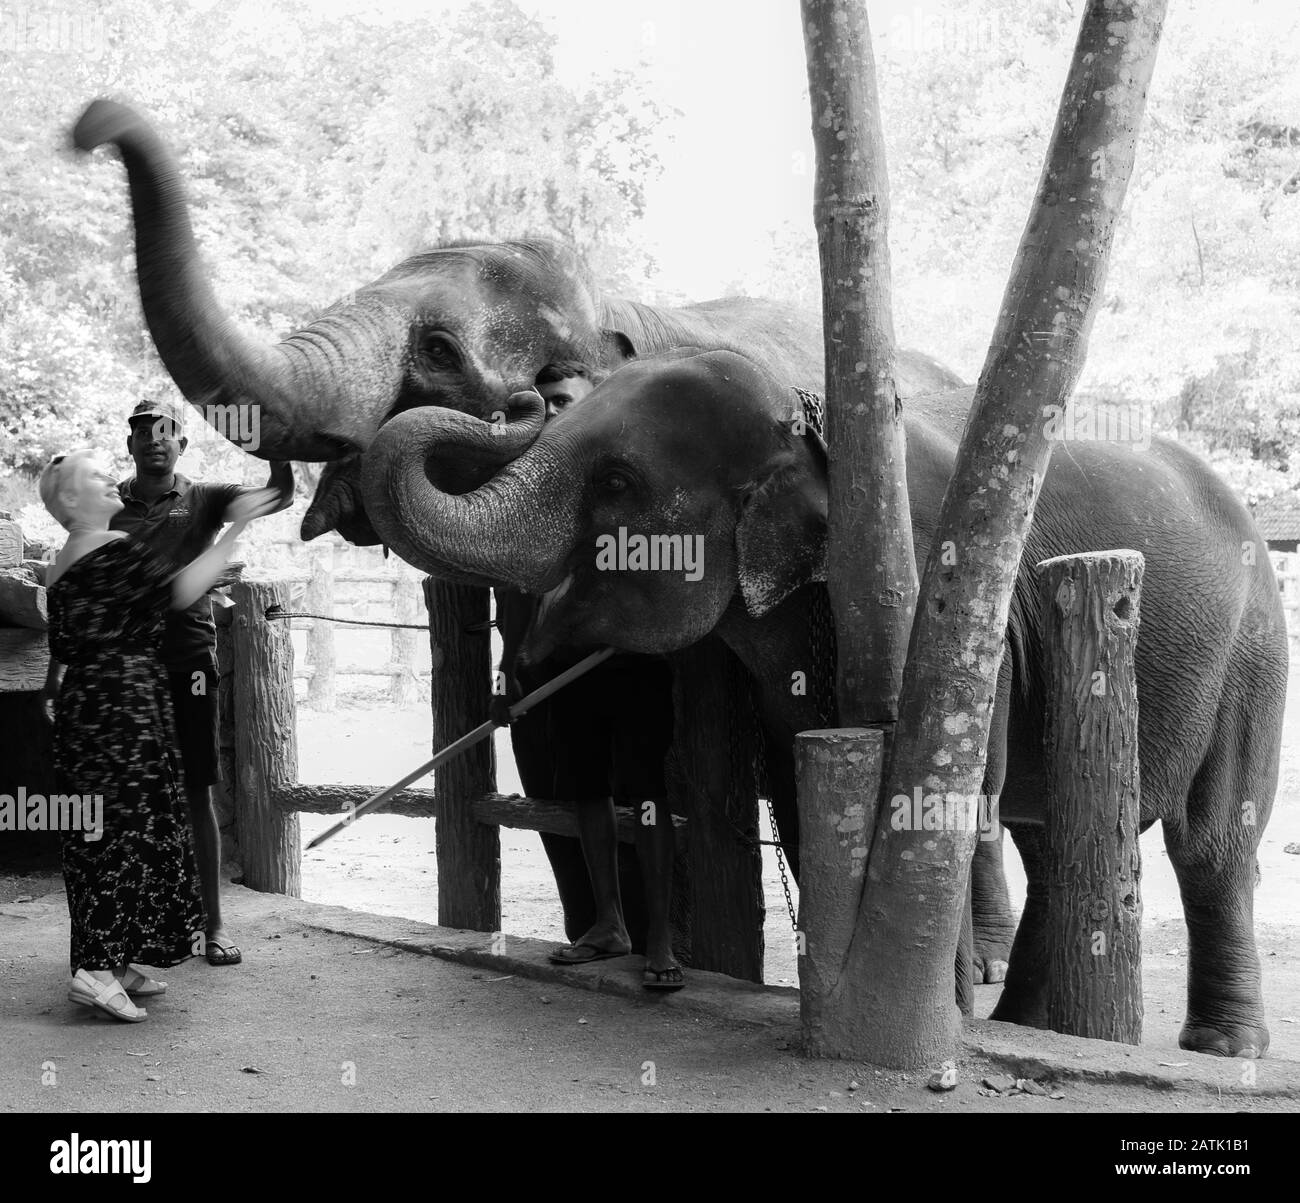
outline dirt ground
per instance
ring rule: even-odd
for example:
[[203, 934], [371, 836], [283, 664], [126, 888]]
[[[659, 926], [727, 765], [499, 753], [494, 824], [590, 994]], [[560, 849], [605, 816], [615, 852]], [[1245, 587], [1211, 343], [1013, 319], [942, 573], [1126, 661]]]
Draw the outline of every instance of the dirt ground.
[[[164, 974], [173, 987], [141, 1027], [103, 1022], [65, 1002], [67, 919], [59, 878], [48, 871], [0, 877], [0, 1025], [7, 1054], [0, 1059], [0, 1111], [141, 1110], [576, 1110], [1017, 1111], [1294, 1110], [1295, 1101], [1071, 1082], [1062, 1099], [981, 1095], [980, 1078], [997, 1067], [967, 1057], [953, 1094], [930, 1094], [915, 1075], [883, 1074], [861, 1066], [809, 1062], [797, 1056], [795, 1028], [752, 1028], [655, 1008], [653, 1001], [621, 999], [469, 968], [319, 930], [311, 921], [318, 907], [231, 887], [226, 898], [228, 926], [247, 952], [246, 964], [228, 972], [192, 962]], [[303, 860], [304, 901], [436, 923], [433, 823], [380, 815], [367, 818]], [[1293, 679], [1278, 805], [1264, 838], [1256, 909], [1273, 1057], [1300, 1061], [1300, 857], [1284, 850], [1300, 843], [1300, 690]], [[301, 779], [380, 785], [394, 779], [429, 756], [428, 712], [368, 709], [299, 713]], [[1173, 875], [1155, 830], [1143, 840], [1145, 1042], [1174, 1062], [1185, 987], [1186, 943]], [[561, 941], [559, 908], [539, 840], [532, 833], [503, 831], [503, 930], [514, 935]], [[766, 863], [768, 982], [795, 984], [793, 948], [774, 864]], [[499, 738], [499, 787], [518, 790], [504, 733]], [[977, 1013], [988, 1015], [1000, 987], [978, 990]], [[1013, 894], [1024, 892], [1018, 861], [1008, 845]], [[328, 824], [322, 816], [303, 816], [304, 839]], [[57, 1087], [39, 1085], [46, 1061], [57, 1066]]]
[[0, 1112], [243, 1111], [782, 1111], [858, 1113], [986, 1111], [1285, 1112], [1294, 1102], [1233, 1089], [1238, 1067], [1223, 1061], [1225, 1088], [1219, 1091], [1153, 1091], [1142, 1086], [1072, 1081], [1051, 1088], [1060, 1098], [980, 1094], [982, 1077], [1004, 1071], [976, 1055], [960, 1059], [960, 1085], [948, 1095], [925, 1090], [924, 1076], [885, 1072], [850, 1063], [809, 1061], [796, 1054], [796, 1023], [754, 1026], [669, 1009], [648, 998], [630, 1000], [462, 966], [319, 929], [337, 911], [232, 887], [225, 902], [248, 955], [238, 969], [213, 969], [196, 961], [166, 972], [168, 994], [150, 1004], [148, 1021], [132, 1026], [101, 1018], [65, 1002], [66, 909], [59, 893], [22, 904], [0, 904], [6, 929], [0, 1007], [5, 1053], [0, 1059]]

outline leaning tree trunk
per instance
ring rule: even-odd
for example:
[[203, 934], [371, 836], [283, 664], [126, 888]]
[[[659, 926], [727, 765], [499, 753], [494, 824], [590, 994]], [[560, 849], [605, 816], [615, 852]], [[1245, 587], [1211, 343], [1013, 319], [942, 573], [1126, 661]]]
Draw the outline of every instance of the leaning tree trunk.
[[[959, 822], [980, 791], [1008, 610], [1026, 534], [1050, 457], [1049, 422], [1070, 397], [1078, 375], [1129, 177], [1165, 9], [1165, 0], [1088, 0], [1037, 197], [1018, 252], [925, 570], [899, 702], [899, 720], [868, 865], [855, 936], [823, 1026], [824, 1038], [841, 1053], [900, 1068], [930, 1065], [952, 1052], [958, 1029], [951, 977], [977, 831]], [[941, 830], [893, 830], [893, 798], [910, 799], [917, 786], [953, 809]]]

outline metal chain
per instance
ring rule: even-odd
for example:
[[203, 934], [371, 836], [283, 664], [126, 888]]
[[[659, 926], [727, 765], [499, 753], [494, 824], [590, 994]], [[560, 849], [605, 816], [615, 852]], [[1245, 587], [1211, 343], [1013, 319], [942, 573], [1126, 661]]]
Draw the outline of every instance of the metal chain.
[[755, 781], [766, 803], [773, 837], [773, 844], [782, 888], [792, 929], [798, 931], [797, 915], [793, 902], [786, 867], [782, 841], [776, 819], [767, 761], [767, 735], [763, 723], [756, 691], [752, 686], [748, 689], [755, 736]]
[[[815, 586], [813, 596], [810, 641], [813, 652], [814, 703], [822, 722], [830, 726], [835, 720], [834, 685], [834, 627], [825, 587]], [[749, 692], [755, 737], [755, 781], [767, 806], [778, 870], [792, 928], [797, 934], [798, 924], [785, 863], [783, 843], [776, 817], [767, 762], [766, 734], [755, 690], [751, 687]], [[820, 436], [824, 436], [824, 404], [821, 398], [810, 391], [795, 387], [804, 420]]]

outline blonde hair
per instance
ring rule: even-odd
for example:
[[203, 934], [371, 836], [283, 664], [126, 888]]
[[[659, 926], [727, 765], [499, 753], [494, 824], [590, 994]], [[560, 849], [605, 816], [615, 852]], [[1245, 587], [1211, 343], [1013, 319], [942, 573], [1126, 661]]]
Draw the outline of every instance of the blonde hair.
[[46, 509], [65, 529], [69, 528], [70, 515], [62, 500], [62, 493], [73, 479], [73, 472], [95, 453], [92, 448], [81, 448], [68, 453], [54, 456], [42, 471], [38, 484], [39, 496]]

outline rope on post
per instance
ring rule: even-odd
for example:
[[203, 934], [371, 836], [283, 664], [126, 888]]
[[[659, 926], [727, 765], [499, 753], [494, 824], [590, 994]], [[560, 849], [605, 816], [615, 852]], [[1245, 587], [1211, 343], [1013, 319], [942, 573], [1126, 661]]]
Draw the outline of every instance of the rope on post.
[[302, 619], [311, 619], [322, 620], [334, 623], [366, 627], [406, 629], [428, 631], [427, 624], [385, 622], [377, 620], [358, 620], [339, 617], [332, 615], [309, 612], [284, 610], [280, 605], [273, 605], [267, 609], [265, 616], [267, 621]]

